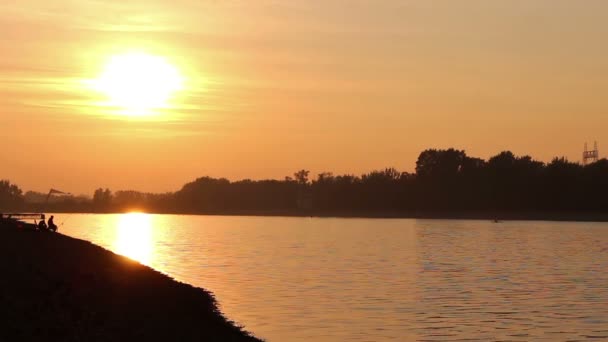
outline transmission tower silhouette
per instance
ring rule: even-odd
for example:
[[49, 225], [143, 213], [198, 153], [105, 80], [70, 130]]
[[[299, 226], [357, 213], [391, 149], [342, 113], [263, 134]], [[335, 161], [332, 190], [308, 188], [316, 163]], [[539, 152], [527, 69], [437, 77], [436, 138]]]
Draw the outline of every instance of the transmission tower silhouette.
[[587, 143], [585, 142], [583, 154], [583, 165], [587, 165], [591, 163], [597, 162], [599, 158], [599, 155], [597, 141], [596, 142], [595, 140], [594, 145], [592, 150], [589, 150], [588, 147]]

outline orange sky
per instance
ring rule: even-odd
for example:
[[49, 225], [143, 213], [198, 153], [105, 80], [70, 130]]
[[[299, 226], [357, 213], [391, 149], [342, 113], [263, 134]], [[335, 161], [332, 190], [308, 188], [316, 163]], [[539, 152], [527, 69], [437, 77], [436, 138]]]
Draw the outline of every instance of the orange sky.
[[[468, 0], [458, 1], [328, 0], [324, 1], [160, 0], [23, 0], [0, 3], [0, 90], [1, 178], [7, 178], [24, 188], [45, 191], [51, 187], [88, 195], [97, 187], [151, 191], [177, 190], [184, 183], [202, 175], [242, 178], [282, 178], [304, 167], [314, 172], [359, 173], [390, 166], [412, 172], [418, 152], [429, 147], [455, 147], [485, 158], [507, 148], [518, 154], [528, 153], [545, 161], [556, 155], [579, 161], [583, 143], [596, 139], [608, 149], [608, 139], [603, 139], [608, 125], [608, 20], [608, 2], [601, 0]], [[185, 88], [175, 96], [172, 106], [157, 116], [134, 118], [113, 114], [99, 105], [100, 97], [82, 84], [99, 76], [112, 56], [134, 50], [168, 59], [185, 77]]]

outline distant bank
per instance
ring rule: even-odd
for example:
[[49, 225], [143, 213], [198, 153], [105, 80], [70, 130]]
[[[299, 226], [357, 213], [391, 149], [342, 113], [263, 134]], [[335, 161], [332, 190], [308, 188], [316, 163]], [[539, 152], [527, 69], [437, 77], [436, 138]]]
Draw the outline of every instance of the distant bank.
[[219, 313], [213, 296], [204, 290], [180, 283], [154, 270], [85, 241], [72, 238], [59, 234], [21, 231], [0, 227], [0, 317], [3, 327], [0, 331], [0, 340], [5, 341], [232, 341], [259, 341], [231, 323]]
[[235, 212], [198, 213], [182, 213], [182, 214], [205, 215], [265, 216], [307, 217], [330, 218], [359, 218], [382, 219], [446, 219], [506, 221], [561, 221], [584, 222], [608, 222], [608, 212], [402, 212], [384, 211], [362, 212], [337, 211], [327, 212], [321, 211], [317, 212], [285, 211], [233, 211]]
[[449, 149], [428, 149], [421, 152], [416, 163], [415, 173], [403, 172], [391, 167], [357, 175], [349, 174], [335, 175], [330, 172], [319, 173], [316, 177], [307, 170], [301, 170], [283, 179], [252, 180], [248, 179], [233, 181], [227, 179], [204, 176], [187, 183], [176, 191], [163, 193], [149, 193], [132, 190], [114, 190], [98, 188], [91, 197], [86, 195], [74, 196], [52, 189], [47, 193], [29, 191], [25, 193], [15, 184], [0, 180], [0, 210], [60, 212], [66, 211], [85, 212], [120, 212], [136, 210], [161, 213], [277, 215], [305, 216], [469, 218], [497, 219], [534, 219], [587, 221], [606, 220], [605, 214], [608, 210], [608, 159], [601, 159], [590, 163], [580, 164], [556, 157], [549, 163], [535, 160], [529, 156], [517, 156], [509, 151], [503, 151], [487, 160], [469, 156], [463, 150]]
[[[533, 211], [464, 211], [460, 212], [456, 211], [410, 211], [406, 212], [400, 211], [364, 211], [360, 212], [348, 211], [312, 211], [290, 210], [235, 210], [233, 211], [193, 212], [183, 211], [167, 211], [147, 212], [151, 214], [224, 216], [263, 216], [271, 217], [275, 216], [290, 217], [346, 218], [395, 219], [444, 219], [518, 221], [560, 221], [583, 222], [608, 222], [608, 212]], [[109, 211], [99, 212], [77, 211], [54, 211], [58, 213], [103, 214], [123, 214], [131, 211]]]

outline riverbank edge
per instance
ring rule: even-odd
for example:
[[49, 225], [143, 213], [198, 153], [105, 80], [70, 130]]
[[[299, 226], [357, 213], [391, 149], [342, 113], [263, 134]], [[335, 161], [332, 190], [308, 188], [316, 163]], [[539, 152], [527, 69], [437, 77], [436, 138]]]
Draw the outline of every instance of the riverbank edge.
[[178, 211], [146, 211], [135, 208], [131, 211], [53, 211], [53, 213], [64, 214], [123, 214], [131, 212], [143, 212], [152, 214], [208, 216], [237, 216], [270, 217], [302, 217], [325, 218], [351, 218], [374, 219], [435, 219], [474, 220], [507, 221], [544, 221], [567, 222], [608, 222], [608, 212], [569, 212], [541, 211], [535, 212], [519, 211], [494, 211], [488, 212], [466, 211], [450, 211], [440, 212], [412, 211], [405, 212], [393, 211], [354, 212], [346, 211], [258, 211], [252, 210], [200, 212]]
[[0, 226], [0, 273], [3, 279], [0, 283], [0, 319], [4, 328], [0, 331], [0, 340], [20, 341], [39, 340], [85, 341], [132, 340], [161, 341], [171, 340], [190, 341], [262, 341], [228, 319], [219, 310], [216, 299], [210, 291], [180, 282], [158, 271], [87, 241], [56, 233], [38, 232]]

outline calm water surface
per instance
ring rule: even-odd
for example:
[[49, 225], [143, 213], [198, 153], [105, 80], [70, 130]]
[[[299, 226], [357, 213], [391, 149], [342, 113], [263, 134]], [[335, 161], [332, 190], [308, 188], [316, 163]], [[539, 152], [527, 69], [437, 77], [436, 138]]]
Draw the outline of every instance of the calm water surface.
[[481, 341], [500, 340], [523, 341], [578, 341], [608, 339], [608, 224], [598, 223], [510, 222], [497, 224], [482, 221], [338, 219], [149, 215], [143, 214], [109, 215], [58, 215], [55, 222], [66, 222], [60, 229], [65, 234], [92, 241], [117, 253], [128, 256], [185, 282], [211, 290], [216, 296], [225, 314], [257, 335], [270, 341]]

